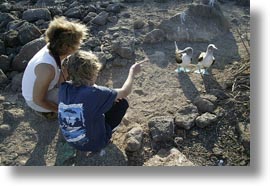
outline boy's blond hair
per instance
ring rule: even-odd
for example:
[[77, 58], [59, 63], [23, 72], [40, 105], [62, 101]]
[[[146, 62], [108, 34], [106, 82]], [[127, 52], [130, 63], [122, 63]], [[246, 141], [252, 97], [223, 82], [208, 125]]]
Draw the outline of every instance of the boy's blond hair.
[[45, 38], [47, 43], [49, 43], [48, 48], [51, 52], [60, 56], [61, 55], [65, 55], [69, 49], [75, 50], [77, 46], [81, 44], [84, 39], [86, 39], [88, 30], [86, 26], [77, 22], [73, 22], [69, 21], [64, 17], [57, 17], [52, 21], [51, 21], [48, 28], [45, 33]]
[[101, 68], [101, 64], [100, 64], [98, 59], [97, 56], [90, 52], [80, 50], [75, 53], [69, 57], [67, 64], [67, 69], [69, 76], [70, 79], [75, 86], [87, 85], [91, 84], [95, 84], [95, 81]]

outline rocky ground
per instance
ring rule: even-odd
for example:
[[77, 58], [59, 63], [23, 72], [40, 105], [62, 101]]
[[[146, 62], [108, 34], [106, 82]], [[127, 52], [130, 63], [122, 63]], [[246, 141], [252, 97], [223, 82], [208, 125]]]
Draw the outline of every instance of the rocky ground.
[[[212, 5], [206, 0], [177, 0], [173, 1], [161, 0], [150, 1], [136, 0], [108, 1], [31, 0], [27, 1], [1, 1], [0, 10], [0, 157], [0, 165], [36, 166], [40, 165], [49, 166], [60, 165], [109, 166], [113, 165], [134, 166], [250, 166], [250, 83], [250, 59], [249, 50], [250, 28], [250, 17], [249, 0], [218, 0]], [[64, 141], [59, 131], [57, 121], [49, 121], [37, 115], [26, 106], [21, 94], [21, 80], [24, 69], [29, 60], [45, 43], [42, 36], [50, 20], [57, 15], [63, 15], [72, 20], [77, 20], [86, 24], [90, 30], [90, 36], [81, 49], [94, 51], [98, 56], [104, 67], [96, 84], [117, 88], [121, 87], [127, 76], [129, 68], [135, 61], [148, 58], [149, 62], [145, 64], [141, 73], [137, 76], [133, 87], [133, 91], [129, 98], [130, 107], [118, 130], [114, 133], [112, 141], [102, 152], [95, 154], [86, 154], [73, 151]], [[191, 67], [192, 71], [196, 70], [196, 57], [200, 51], [205, 51], [208, 44], [213, 43], [219, 48], [215, 53], [216, 63], [212, 66], [210, 75], [202, 75], [194, 73], [176, 73], [174, 40], [181, 50], [189, 45], [195, 50]]]

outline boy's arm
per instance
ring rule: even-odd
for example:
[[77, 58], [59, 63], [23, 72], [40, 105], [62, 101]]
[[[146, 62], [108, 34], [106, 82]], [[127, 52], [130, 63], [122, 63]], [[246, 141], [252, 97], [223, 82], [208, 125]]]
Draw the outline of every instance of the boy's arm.
[[133, 81], [136, 74], [137, 74], [141, 71], [141, 67], [142, 63], [146, 62], [146, 60], [143, 60], [143, 61], [133, 64], [130, 69], [129, 72], [128, 76], [124, 84], [123, 84], [122, 88], [118, 89], [114, 89], [117, 91], [117, 95], [116, 100], [127, 97], [131, 92], [132, 88]]

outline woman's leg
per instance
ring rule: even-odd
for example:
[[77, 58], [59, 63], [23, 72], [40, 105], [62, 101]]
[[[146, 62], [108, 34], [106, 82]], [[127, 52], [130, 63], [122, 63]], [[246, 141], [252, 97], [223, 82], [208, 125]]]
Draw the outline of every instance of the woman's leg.
[[110, 125], [110, 126], [112, 130], [118, 126], [121, 122], [121, 121], [125, 114], [129, 106], [128, 101], [126, 99], [122, 99], [118, 101], [120, 102], [115, 102], [111, 108], [110, 110], [105, 113], [105, 122]]

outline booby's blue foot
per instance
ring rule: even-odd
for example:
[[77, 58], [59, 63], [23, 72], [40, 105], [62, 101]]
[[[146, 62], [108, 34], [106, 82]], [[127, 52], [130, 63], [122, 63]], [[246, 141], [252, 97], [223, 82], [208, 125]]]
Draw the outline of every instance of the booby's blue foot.
[[186, 68], [184, 68], [184, 72], [190, 72], [190, 69]]
[[203, 75], [209, 75], [209, 72], [206, 70], [205, 69]]
[[175, 72], [179, 73], [184, 72], [185, 72], [184, 68], [180, 67], [176, 69]]
[[194, 73], [203, 74], [205, 73], [205, 69], [199, 69], [195, 71], [194, 72]]

